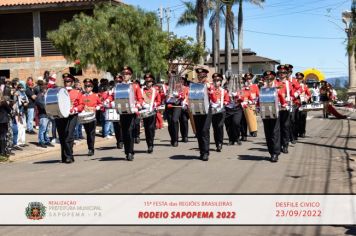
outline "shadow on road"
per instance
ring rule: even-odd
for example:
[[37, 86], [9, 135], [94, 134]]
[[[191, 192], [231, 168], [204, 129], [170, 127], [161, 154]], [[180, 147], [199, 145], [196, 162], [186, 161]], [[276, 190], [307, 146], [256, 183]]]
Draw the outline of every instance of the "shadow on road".
[[329, 145], [323, 144], [319, 144], [310, 142], [298, 141], [298, 143], [306, 144], [308, 145], [312, 145], [324, 147], [336, 149], [347, 150], [352, 151], [356, 151], [356, 149], [354, 148], [344, 147]]
[[90, 160], [106, 161], [126, 161], [126, 158], [122, 158], [110, 157], [102, 157], [98, 158], [94, 158]]
[[33, 162], [33, 164], [52, 164], [61, 163], [61, 161], [59, 160], [45, 160], [47, 161], [43, 161]]
[[95, 148], [96, 150], [100, 150], [100, 151], [104, 150], [108, 150], [117, 149], [117, 147], [116, 146], [112, 146], [110, 147], [103, 147]]
[[267, 152], [268, 152], [268, 149], [264, 148], [249, 148], [248, 150], [254, 151]]
[[238, 159], [241, 160], [257, 161], [269, 161], [269, 158], [264, 156], [260, 156], [246, 155], [239, 155]]
[[199, 160], [201, 159], [197, 156], [191, 156], [179, 155], [176, 155], [169, 157], [171, 160]]
[[76, 155], [72, 155], [75, 157], [88, 156], [88, 154], [74, 154]]

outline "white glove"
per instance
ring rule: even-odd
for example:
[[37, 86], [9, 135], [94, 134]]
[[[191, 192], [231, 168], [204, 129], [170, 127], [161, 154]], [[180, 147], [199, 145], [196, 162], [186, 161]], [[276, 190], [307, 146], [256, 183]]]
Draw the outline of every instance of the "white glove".
[[144, 107], [142, 108], [149, 109], [150, 105], [146, 103], [142, 106]]
[[111, 103], [111, 108], [115, 108], [115, 102], [113, 100]]
[[173, 96], [176, 97], [178, 97], [178, 92], [174, 91], [176, 92], [173, 92]]
[[296, 93], [295, 91], [294, 96], [296, 99], [299, 95], [299, 93], [297, 92]]
[[234, 92], [230, 94], [233, 94], [231, 95], [235, 97], [237, 94], [238, 93]]
[[101, 107], [100, 106], [96, 106], [96, 109], [97, 111], [100, 110]]
[[217, 108], [219, 105], [219, 103], [213, 103], [211, 104], [212, 108]]

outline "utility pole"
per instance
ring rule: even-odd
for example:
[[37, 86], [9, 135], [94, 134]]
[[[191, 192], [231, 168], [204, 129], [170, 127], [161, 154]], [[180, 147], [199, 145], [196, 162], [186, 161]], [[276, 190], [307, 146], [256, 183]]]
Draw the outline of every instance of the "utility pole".
[[163, 8], [161, 5], [160, 8], [158, 10], [159, 15], [160, 23], [161, 30], [163, 30]]
[[169, 25], [170, 23], [170, 8], [168, 7], [166, 8], [165, 9], [165, 14], [167, 22], [167, 31], [169, 35], [170, 29]]

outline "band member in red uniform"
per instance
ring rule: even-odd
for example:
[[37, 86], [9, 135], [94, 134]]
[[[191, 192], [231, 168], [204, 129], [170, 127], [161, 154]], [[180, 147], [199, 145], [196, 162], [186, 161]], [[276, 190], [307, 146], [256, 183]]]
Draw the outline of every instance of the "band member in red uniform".
[[[84, 111], [88, 112], [92, 112], [95, 114], [96, 111], [101, 109], [102, 107], [102, 103], [98, 95], [97, 94], [92, 92], [93, 88], [93, 81], [89, 79], [85, 79], [84, 82], [84, 92], [83, 97]], [[94, 154], [95, 135], [96, 127], [96, 119], [95, 119], [91, 122], [83, 124], [86, 133], [88, 149], [88, 156], [93, 156]]]
[[[253, 103], [254, 104], [256, 103], [259, 96], [259, 89], [258, 84], [254, 84], [252, 81], [254, 74], [250, 73], [246, 73], [244, 76], [245, 86], [249, 88]], [[253, 137], [257, 137], [257, 131], [254, 131], [249, 134]]]
[[214, 73], [212, 76], [214, 87], [214, 92], [217, 99], [217, 103], [211, 103], [212, 109], [221, 109], [221, 111], [216, 113], [212, 115], [212, 122], [214, 138], [217, 152], [221, 152], [223, 144], [224, 132], [225, 113], [224, 106], [228, 104], [230, 99], [227, 92], [223, 87], [222, 89], [222, 83], [223, 77], [222, 75], [218, 73]]
[[[168, 88], [166, 99], [166, 113], [168, 125], [168, 129], [170, 136], [171, 140], [171, 144], [174, 148], [178, 146], [179, 124], [179, 120], [182, 110], [182, 104], [185, 98], [185, 94], [182, 86], [180, 91], [175, 91], [176, 88]], [[172, 80], [176, 76], [176, 71], [170, 71], [168, 74], [170, 78], [168, 79]], [[174, 86], [174, 84], [178, 82], [177, 81], [175, 83], [171, 83], [169, 84]], [[171, 95], [170, 93], [170, 89], [172, 93]]]
[[[121, 125], [120, 121], [113, 121], [113, 126], [115, 134], [116, 141], [117, 147], [118, 149], [122, 149], [124, 145], [122, 131]], [[107, 104], [112, 104], [110, 105], [112, 106], [108, 105], [108, 108], [114, 108], [115, 106], [114, 102], [113, 104], [115, 87], [114, 87], [112, 91], [111, 90], [110, 95], [107, 100], [106, 99]], [[117, 75], [114, 80], [115, 84], [122, 83], [123, 79], [123, 76], [121, 75]]]
[[299, 93], [297, 90], [299, 90], [299, 85], [293, 86], [291, 82], [290, 82], [287, 77], [289, 68], [284, 65], [280, 65], [277, 67], [278, 71], [277, 73], [278, 79], [278, 86], [281, 87], [280, 90], [285, 99], [288, 104], [288, 109], [282, 110], [279, 112], [281, 125], [280, 127], [281, 131], [281, 143], [282, 149], [281, 149], [283, 153], [288, 153], [288, 148], [292, 133], [291, 124], [290, 114], [293, 110], [293, 97], [297, 97]]
[[[212, 120], [212, 117], [211, 108], [210, 106], [208, 114], [202, 115], [195, 115], [193, 116], [195, 125], [196, 127], [196, 136], [198, 140], [199, 147], [200, 153], [200, 158], [204, 161], [208, 161], [209, 157], [210, 134], [210, 128]], [[213, 86], [209, 83], [208, 79], [208, 75], [209, 71], [206, 69], [202, 67], [198, 67], [195, 71], [196, 71], [199, 83], [206, 84], [208, 89], [210, 103], [216, 103], [217, 101], [216, 95], [215, 95]]]
[[[241, 99], [240, 98], [241, 105], [243, 109], [247, 109], [248, 106], [254, 104], [254, 101], [251, 94], [252, 94], [250, 88], [246, 83], [246, 79], [244, 78], [243, 77], [244, 85], [240, 91], [240, 95]], [[241, 141], [247, 141], [247, 132], [248, 126], [247, 121], [245, 115], [245, 113], [243, 112], [241, 120]]]
[[308, 102], [311, 98], [311, 94], [309, 89], [305, 82], [304, 78], [304, 74], [298, 71], [295, 75], [299, 83], [301, 93], [298, 98], [295, 99], [295, 103], [298, 107], [297, 111], [296, 120], [296, 131], [295, 136], [298, 136], [303, 138], [305, 137], [307, 112], [303, 111], [300, 111], [299, 108], [303, 105], [307, 104]]
[[[126, 159], [129, 161], [133, 161], [134, 157], [134, 146], [136, 118], [137, 118], [138, 114], [123, 114], [125, 115], [120, 115], [124, 145], [125, 155], [126, 153]], [[142, 108], [142, 103], [143, 101], [141, 89], [137, 83], [133, 83], [133, 87], [136, 104], [136, 107], [138, 110]], [[132, 83], [130, 82], [133, 72], [132, 68], [128, 66], [125, 66], [122, 71], [123, 81], [122, 83]]]
[[61, 158], [63, 163], [70, 163], [74, 162], [73, 152], [74, 138], [74, 130], [77, 123], [78, 113], [82, 112], [84, 108], [82, 97], [82, 93], [72, 87], [75, 79], [71, 74], [65, 73], [63, 75], [64, 85], [68, 92], [70, 97], [71, 103], [70, 114], [68, 118], [60, 118], [55, 120], [61, 146]]
[[[276, 119], [263, 119], [264, 131], [268, 148], [268, 150], [271, 156], [270, 159], [271, 162], [277, 162], [281, 151], [281, 139], [280, 124], [281, 126], [280, 120], [280, 116]], [[276, 73], [273, 71], [267, 71], [263, 73], [264, 79], [264, 80], [266, 84], [264, 87], [268, 87], [273, 88], [278, 87], [278, 83], [275, 79]], [[281, 90], [278, 89], [278, 97], [280, 105], [281, 105], [281, 109], [286, 109], [284, 108], [288, 105], [287, 104], [281, 91]], [[257, 103], [257, 106], [259, 106], [259, 103]]]
[[230, 78], [227, 85], [226, 90], [227, 88], [230, 98], [229, 102], [225, 107], [226, 113], [225, 122], [226, 130], [228, 135], [229, 141], [228, 145], [234, 145], [236, 141], [238, 145], [241, 145], [242, 143], [240, 139], [241, 129], [241, 121], [243, 117], [243, 108], [241, 105], [242, 99], [241, 95], [241, 91], [229, 91], [229, 89], [233, 89], [228, 85], [233, 82], [233, 78]]
[[[154, 77], [151, 73], [147, 73], [144, 77], [145, 81], [145, 85], [142, 89], [143, 103], [143, 108], [149, 110], [152, 108], [153, 110], [157, 110], [157, 108], [161, 103], [161, 99], [159, 91], [153, 86], [154, 81]], [[143, 118], [143, 120], [145, 132], [146, 141], [148, 148], [147, 152], [150, 153], [154, 152], [153, 151], [154, 143], [156, 118], [156, 114]]]
[[183, 93], [185, 98], [182, 103], [182, 107], [181, 114], [179, 118], [180, 131], [182, 139], [181, 141], [185, 143], [189, 142], [188, 141], [189, 124], [188, 123], [189, 118], [188, 107], [188, 101], [187, 103], [189, 92], [189, 87], [188, 82], [186, 77], [181, 77], [180, 80], [183, 87]]

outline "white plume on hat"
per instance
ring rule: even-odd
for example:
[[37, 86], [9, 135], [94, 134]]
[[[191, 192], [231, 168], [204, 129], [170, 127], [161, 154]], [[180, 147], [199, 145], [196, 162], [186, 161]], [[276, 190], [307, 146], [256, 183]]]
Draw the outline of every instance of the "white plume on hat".
[[37, 81], [43, 81], [43, 77], [42, 76], [38, 76], [40, 77], [37, 77]]

